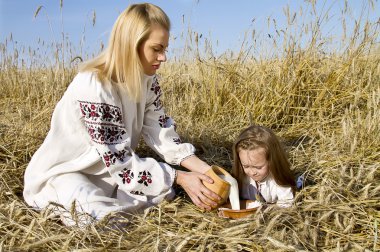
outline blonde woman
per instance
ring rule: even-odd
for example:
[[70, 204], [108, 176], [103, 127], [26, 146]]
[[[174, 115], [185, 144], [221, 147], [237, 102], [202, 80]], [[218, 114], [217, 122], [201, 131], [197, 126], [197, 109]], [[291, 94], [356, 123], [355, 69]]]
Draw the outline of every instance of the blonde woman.
[[[170, 24], [169, 18], [160, 8], [150, 3], [131, 5], [119, 16], [113, 27], [108, 47], [100, 55], [84, 64], [56, 106], [52, 117], [50, 130], [44, 142], [33, 156], [25, 172], [24, 198], [28, 204], [38, 209], [49, 207], [49, 202], [56, 202], [68, 210], [74, 205], [78, 213], [84, 213], [85, 218], [73, 218], [67, 210], [60, 212], [61, 218], [66, 225], [85, 225], [101, 219], [110, 212], [122, 212], [133, 213], [141, 211], [166, 199], [174, 198], [173, 183], [182, 186], [194, 203], [201, 208], [210, 210], [210, 205], [217, 204], [208, 198], [218, 199], [220, 197], [203, 186], [202, 181], [214, 182], [204, 174], [211, 167], [193, 154], [195, 150], [192, 144], [182, 142], [175, 130], [175, 122], [165, 112], [160, 99], [162, 93], [156, 74], [161, 64], [166, 61]], [[141, 135], [147, 144], [164, 159], [166, 163], [150, 158], [140, 158], [134, 151], [138, 144]], [[185, 166], [190, 172], [175, 170], [169, 164]]]

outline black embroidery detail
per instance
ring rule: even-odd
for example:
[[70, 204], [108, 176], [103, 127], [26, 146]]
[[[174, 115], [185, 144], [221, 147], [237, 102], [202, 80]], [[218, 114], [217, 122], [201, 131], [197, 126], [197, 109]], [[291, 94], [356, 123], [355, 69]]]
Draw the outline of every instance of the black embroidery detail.
[[158, 120], [159, 122], [159, 124], [161, 128], [168, 128], [172, 126], [173, 126], [175, 131], [176, 131], [177, 126], [174, 120], [170, 117], [165, 114], [164, 114], [160, 116]]
[[154, 76], [153, 79], [152, 85], [150, 89], [152, 91], [153, 91], [156, 96], [155, 100], [154, 100], [153, 104], [156, 108], [155, 107], [154, 111], [158, 111], [158, 110], [162, 109], [163, 106], [160, 98], [162, 94], [162, 91], [157, 78], [158, 77]]
[[122, 179], [123, 184], [127, 183], [129, 184], [134, 177], [134, 175], [132, 171], [129, 169], [125, 168], [120, 172], [122, 173], [118, 174]]
[[113, 145], [119, 143], [123, 140], [125, 134], [127, 133], [125, 128], [123, 126], [122, 113], [120, 108], [116, 106], [104, 103], [98, 103], [83, 101], [78, 101], [79, 103], [81, 112], [84, 118], [84, 122], [88, 132], [91, 137], [93, 141], [99, 144], [109, 145]]
[[159, 124], [161, 128], [168, 128], [172, 125], [170, 121], [171, 118], [165, 114], [163, 115], [161, 115], [158, 120], [159, 120]]
[[101, 144], [111, 145], [119, 143], [123, 138], [123, 135], [127, 133], [125, 129], [126, 128], [111, 124], [99, 124], [95, 123], [85, 122], [86, 127], [89, 134], [94, 142]]
[[178, 145], [182, 143], [181, 139], [179, 138], [173, 138], [174, 143], [176, 143]]
[[116, 162], [118, 160], [122, 162], [123, 162], [126, 157], [129, 153], [130, 152], [124, 149], [122, 150], [117, 152], [113, 152], [109, 151], [103, 154], [102, 157], [107, 167], [111, 166], [109, 165], [114, 165]]
[[162, 109], [163, 105], [159, 96], [158, 95], [156, 99], [153, 103], [156, 108], [155, 107], [154, 111], [160, 111], [158, 110]]
[[121, 110], [119, 107], [112, 105], [104, 103], [96, 103], [83, 101], [79, 101], [82, 114], [85, 118], [85, 119], [90, 120], [94, 122], [106, 122], [111, 123], [122, 124], [122, 115]]
[[152, 85], [150, 89], [155, 93], [155, 95], [159, 96], [157, 97], [161, 96], [162, 92], [160, 87], [159, 84], [158, 80], [156, 76], [154, 76], [153, 79]]
[[149, 171], [142, 171], [144, 172], [139, 172], [138, 179], [139, 177], [138, 183], [143, 184], [146, 186], [147, 186], [152, 183], [152, 176]]
[[136, 195], [142, 195], [143, 197], [144, 193], [140, 191], [132, 191], [129, 193]]

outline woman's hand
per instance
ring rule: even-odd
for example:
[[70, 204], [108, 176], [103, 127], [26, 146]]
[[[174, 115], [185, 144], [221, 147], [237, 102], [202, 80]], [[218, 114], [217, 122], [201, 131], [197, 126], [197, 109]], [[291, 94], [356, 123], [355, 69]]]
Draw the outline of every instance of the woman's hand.
[[[216, 201], [221, 200], [220, 196], [205, 187], [202, 181], [205, 181], [209, 183], [213, 183], [213, 180], [206, 175], [202, 174], [198, 172], [192, 172], [178, 171], [177, 180], [176, 179], [177, 184], [181, 185], [186, 192], [189, 196], [195, 205], [202, 209], [210, 211], [211, 207], [216, 207], [217, 205]], [[214, 199], [215, 201], [211, 200]]]

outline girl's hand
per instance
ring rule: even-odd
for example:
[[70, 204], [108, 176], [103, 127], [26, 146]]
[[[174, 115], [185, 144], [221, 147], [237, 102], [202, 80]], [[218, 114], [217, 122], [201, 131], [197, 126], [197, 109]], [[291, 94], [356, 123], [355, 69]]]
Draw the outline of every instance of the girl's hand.
[[195, 205], [202, 209], [210, 211], [211, 210], [211, 206], [216, 207], [217, 205], [216, 201], [221, 199], [217, 194], [205, 187], [202, 181], [205, 181], [209, 183], [213, 183], [213, 180], [206, 175], [202, 174], [198, 172], [192, 172], [178, 171], [177, 180], [177, 184], [181, 185], [186, 192], [189, 196]]

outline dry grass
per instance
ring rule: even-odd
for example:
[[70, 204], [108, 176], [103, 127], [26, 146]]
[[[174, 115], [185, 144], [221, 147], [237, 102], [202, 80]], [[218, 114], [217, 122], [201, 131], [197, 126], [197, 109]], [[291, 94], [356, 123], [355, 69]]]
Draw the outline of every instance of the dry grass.
[[[173, 202], [165, 202], [143, 214], [119, 220], [124, 225], [122, 229], [110, 228], [112, 222], [105, 221], [85, 229], [69, 228], [62, 225], [49, 211], [37, 212], [26, 205], [22, 199], [23, 173], [31, 157], [42, 142], [48, 130], [53, 108], [76, 73], [75, 66], [59, 64], [55, 67], [46, 66], [43, 59], [29, 51], [30, 68], [23, 65], [18, 54], [26, 48], [11, 50], [11, 40], [1, 44], [0, 105], [0, 251], [39, 251], [43, 250], [66, 251], [112, 251], [117, 250], [140, 251], [303, 251], [374, 251], [380, 249], [379, 231], [380, 213], [380, 59], [378, 43], [378, 24], [362, 24], [343, 44], [347, 49], [323, 54], [325, 47], [317, 46], [322, 39], [311, 40], [309, 46], [301, 48], [290, 36], [282, 48], [276, 48], [281, 56], [268, 58], [253, 57], [245, 45], [237, 56], [230, 58], [226, 55], [215, 58], [210, 52], [199, 54], [197, 35], [193, 33], [189, 41], [195, 61], [177, 61], [167, 64], [161, 71], [166, 110], [176, 119], [179, 132], [184, 139], [195, 144], [199, 156], [210, 163], [230, 168], [231, 144], [237, 133], [252, 122], [269, 126], [277, 132], [287, 145], [294, 171], [306, 174], [315, 183], [297, 193], [294, 207], [282, 210], [269, 208], [243, 220], [227, 220], [218, 218], [215, 212], [201, 213], [182, 192]], [[142, 144], [138, 151], [143, 155], [154, 155]], [[59, 52], [49, 59], [60, 63]]]

